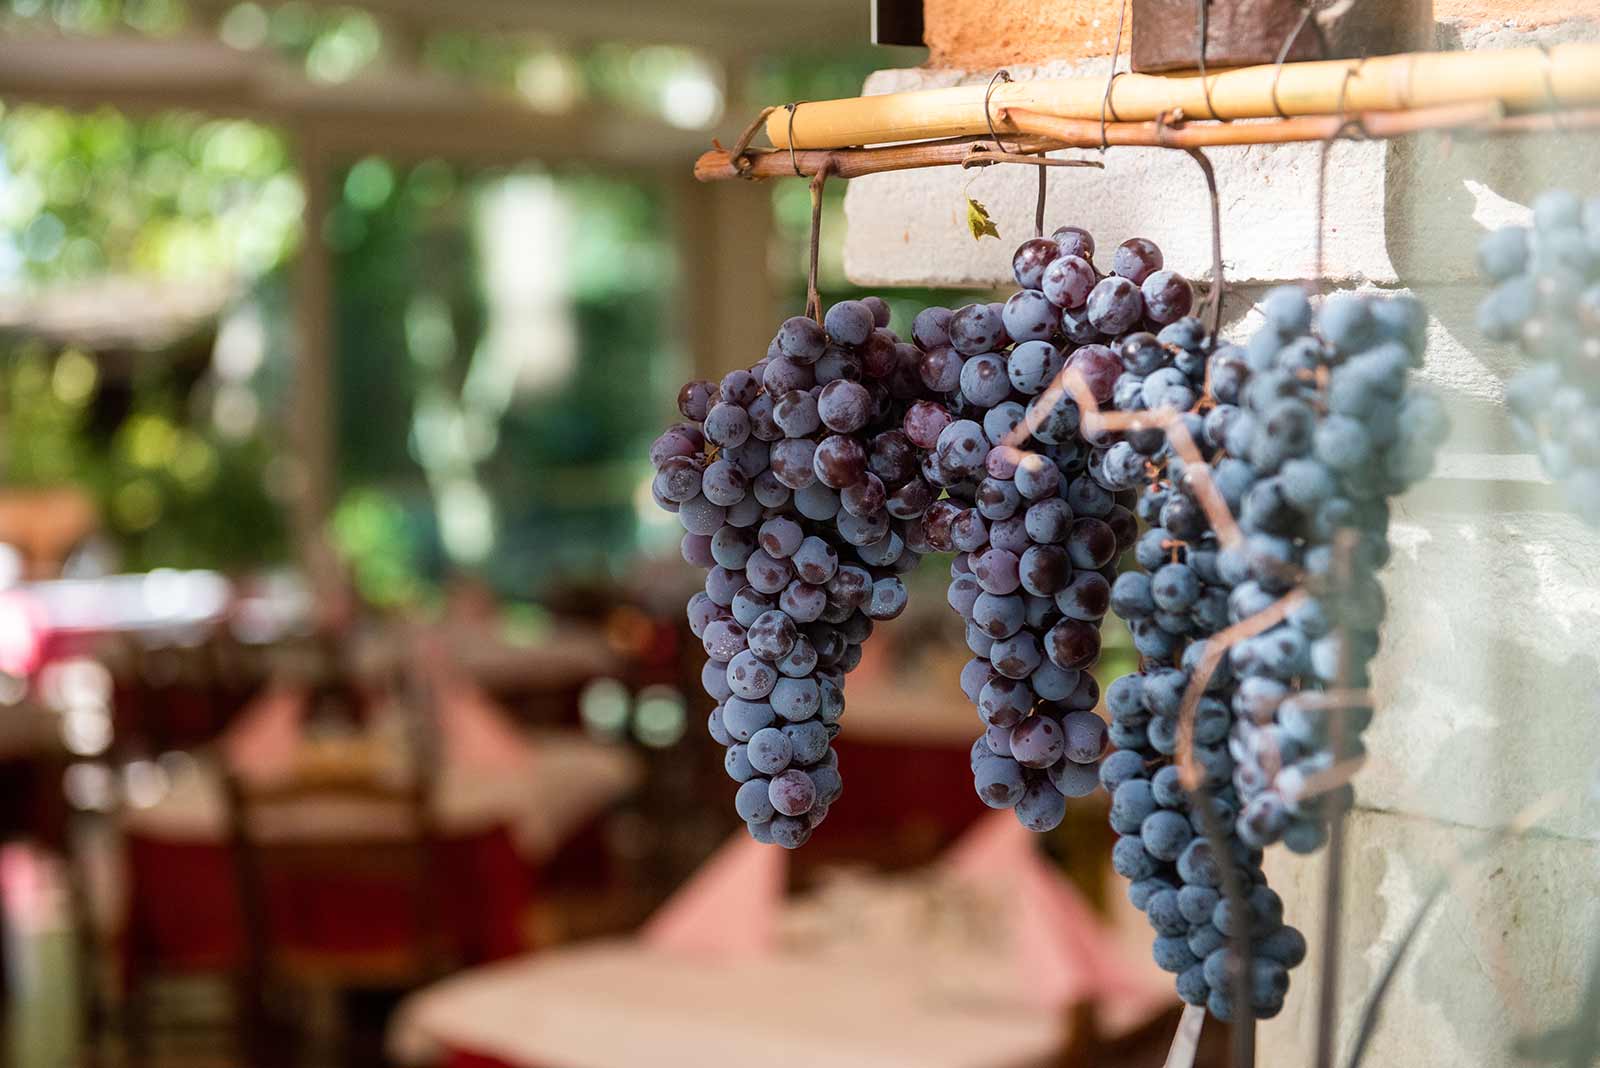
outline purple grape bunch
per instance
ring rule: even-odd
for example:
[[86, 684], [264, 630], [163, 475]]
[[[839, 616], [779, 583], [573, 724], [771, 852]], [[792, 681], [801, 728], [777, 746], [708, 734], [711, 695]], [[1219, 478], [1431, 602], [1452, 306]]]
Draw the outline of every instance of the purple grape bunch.
[[[1300, 289], [1278, 289], [1265, 300], [1266, 324], [1246, 346], [1218, 345], [1192, 315], [1193, 290], [1142, 237], [1118, 245], [1102, 275], [1087, 231], [1068, 226], [1018, 247], [1012, 266], [1021, 289], [1004, 302], [922, 310], [906, 344], [888, 330], [889, 307], [877, 298], [836, 303], [821, 322], [790, 318], [754, 367], [685, 386], [678, 401], [685, 420], [656, 440], [654, 497], [684, 525], [683, 557], [709, 571], [687, 610], [708, 657], [702, 681], [717, 704], [708, 725], [738, 786], [734, 806], [757, 841], [803, 845], [843, 789], [832, 745], [844, 707], [843, 685], [875, 623], [899, 616], [907, 601], [901, 577], [930, 552], [953, 553], [947, 599], [964, 620], [971, 657], [959, 677], [984, 726], [970, 753], [976, 794], [1038, 832], [1061, 822], [1068, 800], [1103, 786], [1110, 792], [1114, 866], [1155, 931], [1153, 954], [1184, 1000], [1231, 1019], [1241, 982], [1256, 1016], [1276, 1015], [1306, 947], [1262, 873], [1262, 849], [1280, 840], [1301, 853], [1320, 846], [1330, 810], [1349, 801], [1349, 788], [1310, 786], [1357, 755], [1370, 704], [1348, 696], [1364, 687], [1385, 604], [1375, 574], [1388, 558], [1388, 500], [1425, 475], [1449, 426], [1437, 401], [1409, 381], [1421, 358], [1425, 313], [1413, 299], [1333, 295], [1316, 314]], [[1128, 622], [1141, 667], [1106, 688], [1109, 725], [1097, 715], [1101, 620], [1111, 610]], [[1211, 638], [1294, 593], [1298, 601], [1269, 627], [1223, 651]], [[1113, 432], [1088, 422], [1077, 401], [1086, 391], [1100, 410], [1150, 413], [1150, 419]], [[1186, 696], [1199, 671], [1210, 670], [1187, 720], [1196, 789], [1180, 769]], [[1116, 562], [1131, 548], [1137, 566], [1119, 574]]]
[[918, 550], [954, 552], [947, 599], [964, 620], [972, 654], [959, 679], [985, 727], [970, 753], [976, 793], [986, 806], [1012, 809], [1024, 827], [1049, 831], [1063, 819], [1068, 799], [1095, 791], [1107, 737], [1105, 721], [1094, 712], [1101, 694], [1091, 671], [1100, 655], [1100, 631], [1119, 557], [1133, 545], [1138, 526], [1129, 506], [1144, 467], [1109, 477], [1106, 466], [1111, 436], [1085, 434], [1083, 415], [1063, 376], [1074, 372], [1099, 405], [1112, 408], [1114, 383], [1122, 370], [1114, 346], [1184, 318], [1194, 301], [1187, 281], [1163, 268], [1155, 243], [1135, 237], [1116, 248], [1108, 275], [1094, 267], [1095, 240], [1081, 227], [1061, 227], [1049, 237], [1027, 240], [1015, 252], [1012, 271], [1021, 289], [1003, 303], [924, 309], [912, 326], [924, 383], [941, 401], [911, 406], [904, 430], [924, 450], [923, 478], [944, 493], [907, 535]]
[[919, 475], [921, 455], [900, 428], [909, 407], [928, 394], [917, 371], [922, 353], [889, 331], [890, 308], [878, 297], [835, 303], [821, 323], [801, 315], [784, 321], [763, 359], [718, 381], [692, 380], [681, 389], [677, 403], [685, 421], [671, 427], [652, 445], [653, 495], [685, 528], [680, 549], [687, 562], [707, 569], [705, 587], [688, 602], [689, 624], [708, 655], [701, 681], [716, 704], [707, 731], [726, 748], [725, 768], [736, 784], [735, 808], [756, 840], [794, 849], [805, 843], [843, 790], [833, 741], [844, 709], [843, 677], [860, 663], [861, 649], [876, 623], [900, 616], [908, 599], [901, 576], [921, 558], [906, 530], [933, 503], [934, 491]]

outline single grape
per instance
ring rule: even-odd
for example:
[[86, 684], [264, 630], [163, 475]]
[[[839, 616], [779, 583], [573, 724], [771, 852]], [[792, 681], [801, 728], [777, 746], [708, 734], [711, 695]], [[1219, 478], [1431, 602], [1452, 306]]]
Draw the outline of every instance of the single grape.
[[1138, 237], [1128, 239], [1118, 246], [1113, 255], [1112, 274], [1124, 278], [1136, 285], [1143, 283], [1152, 274], [1161, 270], [1163, 263], [1163, 258], [1159, 248], [1151, 241]]

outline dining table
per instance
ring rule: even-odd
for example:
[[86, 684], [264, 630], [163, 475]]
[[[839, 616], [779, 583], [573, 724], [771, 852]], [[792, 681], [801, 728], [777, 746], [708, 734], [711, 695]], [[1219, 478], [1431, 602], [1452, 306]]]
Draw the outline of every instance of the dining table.
[[[643, 768], [637, 754], [574, 729], [548, 728], [522, 732], [519, 750], [490, 766], [444, 759], [432, 795], [438, 861], [444, 885], [452, 889], [441, 901], [441, 921], [461, 961], [497, 960], [525, 949], [525, 912], [532, 899], [539, 866], [639, 783]], [[120, 812], [125, 895], [121, 936], [131, 967], [226, 970], [242, 958], [244, 940], [223, 774], [217, 757], [199, 756], [180, 765], [158, 798]], [[301, 936], [315, 944], [338, 949], [370, 948], [396, 936], [410, 922], [403, 894], [385, 894], [353, 878], [339, 885], [300, 888], [295, 911]], [[389, 812], [335, 798], [295, 813], [278, 813], [274, 834], [316, 840], [393, 835]]]
[[686, 954], [625, 939], [586, 944], [472, 970], [404, 1003], [391, 1031], [390, 1054], [403, 1065], [430, 1064], [454, 1068], [688, 1068], [749, 1063], [779, 1068], [1003, 1068], [1043, 1063], [1061, 1047], [1067, 1017], [1018, 997], [1010, 975], [990, 950], [872, 944], [730, 958]]
[[1003, 811], [980, 820], [930, 865], [906, 872], [832, 868], [802, 895], [788, 894], [789, 855], [736, 832], [638, 931], [628, 937], [576, 943], [464, 971], [407, 996], [391, 1018], [387, 1045], [391, 1062], [436, 1068], [695, 1068], [756, 1062], [766, 1068], [1017, 1068], [1055, 1063], [1071, 1035], [1075, 1006], [1088, 1006], [1105, 1034], [1127, 1033], [1176, 1004], [1169, 979], [1137, 943], [1148, 934], [1142, 916], [1099, 912], [1038, 850], [1032, 836]]

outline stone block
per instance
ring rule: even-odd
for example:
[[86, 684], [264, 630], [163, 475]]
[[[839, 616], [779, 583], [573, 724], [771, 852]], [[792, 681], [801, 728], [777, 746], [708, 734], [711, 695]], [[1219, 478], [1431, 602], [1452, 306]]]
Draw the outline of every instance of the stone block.
[[[1489, 833], [1448, 823], [1358, 809], [1350, 815], [1345, 873], [1335, 1063], [1346, 1064], [1362, 1011], [1381, 972], [1439, 873], [1462, 857], [1481, 850], [1481, 856], [1438, 902], [1397, 975], [1363, 1064], [1411, 1068], [1511, 1068], [1525, 1064], [1510, 1052], [1513, 1038], [1558, 1024], [1574, 1015], [1600, 922], [1595, 886], [1600, 870], [1600, 846], [1542, 835], [1496, 841]], [[1269, 855], [1267, 873], [1287, 904], [1286, 916], [1307, 935], [1311, 953], [1294, 975], [1284, 1013], [1259, 1025], [1258, 1063], [1267, 1067], [1314, 1064], [1325, 858], [1301, 858], [1280, 850]]]

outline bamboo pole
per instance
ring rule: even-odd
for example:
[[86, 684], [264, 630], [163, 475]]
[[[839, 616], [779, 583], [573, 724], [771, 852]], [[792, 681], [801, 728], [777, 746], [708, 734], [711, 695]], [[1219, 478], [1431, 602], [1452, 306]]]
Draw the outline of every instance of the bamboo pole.
[[[1316, 116], [1238, 123], [1198, 123], [1179, 125], [1148, 123], [1107, 123], [1105, 142], [1111, 146], [1185, 148], [1320, 141], [1335, 137], [1383, 139], [1430, 131], [1448, 131], [1465, 136], [1530, 134], [1600, 129], [1600, 109], [1503, 117], [1499, 105], [1489, 102], [1395, 112]], [[935, 141], [875, 148], [795, 150], [752, 150], [747, 154], [748, 169], [740, 172], [728, 150], [707, 151], [697, 160], [694, 173], [698, 180], [812, 176], [824, 160], [831, 160], [837, 177], [852, 178], [869, 174], [975, 162], [983, 158], [976, 154], [994, 144], [987, 137]], [[1029, 155], [1069, 148], [1096, 148], [1102, 143], [1099, 123], [1060, 118], [1022, 109], [1008, 109], [1009, 125], [1024, 132], [1003, 142], [1015, 154]]]
[[[1144, 122], [1179, 111], [1191, 119], [1245, 119], [1413, 109], [1474, 102], [1498, 102], [1513, 112], [1600, 103], [1600, 43], [1566, 43], [1544, 50], [1533, 48], [1444, 53], [1414, 53], [1357, 60], [1336, 60], [1244, 67], [1205, 75], [1160, 76], [1123, 73], [1114, 78], [1104, 115], [1114, 122]], [[799, 104], [793, 113], [780, 109], [767, 118], [766, 129], [773, 146], [788, 148], [791, 128], [797, 148], [829, 148], [976, 135], [986, 132], [985, 85], [976, 85]], [[1003, 109], [1021, 109], [1099, 123], [1107, 79], [1098, 77], [1005, 82], [993, 87], [991, 102], [997, 129], [1018, 132], [998, 116]]]
[[1505, 116], [1500, 104], [1488, 101], [1393, 112], [1370, 112], [1358, 115], [1319, 115], [1251, 122], [1216, 122], [1174, 125], [1153, 122], [1108, 124], [1103, 138], [1098, 121], [1063, 118], [1020, 109], [1008, 109], [1004, 112], [1009, 126], [1027, 134], [1048, 136], [1071, 147], [1128, 146], [1187, 148], [1323, 141], [1346, 133], [1380, 140], [1430, 130], [1490, 126]]
[[[742, 173], [736, 168], [730, 151], [718, 149], [702, 154], [696, 162], [694, 172], [696, 178], [703, 181], [748, 177], [753, 178], [811, 176], [825, 159], [833, 158], [833, 175], [847, 179], [880, 172], [960, 164], [982, 147], [992, 147], [993, 142], [986, 138], [963, 138], [870, 149], [836, 150], [797, 150], [792, 158], [787, 150], [752, 150], [746, 155], [751, 167]], [[1052, 138], [1025, 135], [1006, 140], [1006, 146], [1026, 154], [1071, 147]]]

